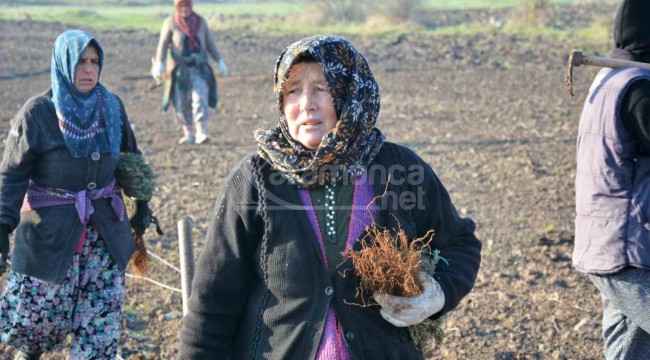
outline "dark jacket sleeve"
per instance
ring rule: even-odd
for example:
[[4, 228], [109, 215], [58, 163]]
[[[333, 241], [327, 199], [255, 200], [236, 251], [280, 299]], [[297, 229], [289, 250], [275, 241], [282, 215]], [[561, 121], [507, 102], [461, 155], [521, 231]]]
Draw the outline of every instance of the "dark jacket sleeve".
[[0, 224], [8, 225], [9, 230], [13, 231], [20, 221], [20, 211], [25, 193], [26, 193], [31, 171], [36, 157], [40, 133], [36, 118], [47, 112], [43, 103], [43, 98], [31, 98], [11, 121], [11, 127], [6, 142], [2, 164], [0, 168]]
[[620, 112], [621, 120], [626, 130], [635, 141], [640, 155], [645, 156], [650, 156], [650, 80], [638, 80], [631, 85], [626, 92], [621, 103]]
[[205, 245], [199, 257], [192, 285], [192, 291], [188, 306], [189, 310], [183, 321], [180, 337], [180, 345], [178, 359], [207, 359], [227, 358], [232, 351], [234, 340], [240, 319], [245, 307], [251, 277], [253, 252], [259, 240], [259, 234], [254, 230], [260, 227], [257, 209], [257, 199], [250, 157], [231, 173], [219, 195], [211, 217]]
[[[464, 296], [468, 294], [474, 285], [480, 265], [480, 256], [481, 244], [474, 234], [475, 226], [474, 222], [468, 218], [461, 217], [454, 206], [447, 191], [430, 166], [411, 151], [407, 149], [407, 153], [417, 160], [416, 164], [424, 175], [420, 185], [416, 186], [415, 191], [423, 191], [422, 203], [415, 207], [412, 213], [418, 232], [417, 237], [424, 237], [429, 230], [435, 230], [431, 245], [432, 250], [440, 250], [440, 254], [449, 264], [441, 260], [437, 265], [434, 277], [440, 284], [445, 296], [445, 307], [432, 318], [438, 318], [456, 307]], [[412, 189], [415, 184], [410, 184]]]
[[120, 111], [122, 123], [122, 128], [121, 143], [120, 152], [130, 152], [139, 153], [139, 148], [138, 150], [136, 139], [134, 134], [123, 103], [120, 98], [116, 96], [120, 105]]

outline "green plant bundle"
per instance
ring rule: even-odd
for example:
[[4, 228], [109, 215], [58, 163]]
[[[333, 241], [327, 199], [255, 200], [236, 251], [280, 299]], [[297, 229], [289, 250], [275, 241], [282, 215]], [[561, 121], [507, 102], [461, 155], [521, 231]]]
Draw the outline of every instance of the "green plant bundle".
[[421, 253], [420, 259], [420, 263], [422, 270], [426, 272], [430, 275], [433, 276], [434, 273], [438, 264], [441, 260], [448, 265], [448, 261], [440, 255], [440, 251], [436, 249], [432, 251], [428, 244], [422, 248]]
[[444, 331], [442, 327], [444, 322], [444, 316], [435, 320], [427, 319], [415, 325], [409, 326], [409, 330], [411, 337], [420, 350], [424, 352], [427, 346], [430, 346], [432, 340], [436, 347], [440, 346], [443, 342], [445, 337]]
[[[420, 350], [424, 352], [427, 346], [433, 345], [437, 347], [442, 345], [445, 337], [445, 333], [443, 329], [444, 320], [444, 316], [435, 320], [427, 319], [420, 323], [408, 327], [411, 337]], [[439, 255], [439, 250], [433, 250], [427, 245], [422, 248], [420, 262], [422, 270], [433, 276], [433, 275], [438, 264], [441, 260], [447, 264], [447, 260]]]
[[156, 185], [156, 178], [157, 176], [150, 166], [144, 160], [142, 154], [130, 153], [124, 153], [120, 155], [116, 172], [117, 183], [121, 186], [125, 195], [134, 199], [148, 201], [152, 198]]

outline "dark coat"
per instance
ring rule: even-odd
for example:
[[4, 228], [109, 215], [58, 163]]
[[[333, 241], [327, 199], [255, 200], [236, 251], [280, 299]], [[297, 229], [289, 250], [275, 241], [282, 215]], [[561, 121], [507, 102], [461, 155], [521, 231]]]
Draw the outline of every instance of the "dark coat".
[[[219, 196], [211, 219], [206, 245], [200, 256], [189, 302], [189, 312], [183, 321], [179, 359], [313, 359], [319, 344], [328, 307], [332, 306], [341, 325], [345, 339], [354, 359], [421, 359], [422, 355], [411, 340], [408, 329], [395, 327], [381, 317], [378, 306], [360, 307], [361, 299], [355, 295], [357, 283], [350, 259], [340, 265], [331, 278], [324, 265], [315, 234], [301, 203], [297, 186], [288, 185], [266, 162], [255, 155], [244, 160], [231, 174]], [[435, 275], [446, 296], [445, 308], [433, 318], [452, 310], [472, 288], [479, 268], [481, 244], [474, 235], [475, 224], [470, 220], [459, 216], [451, 202], [447, 192], [429, 166], [409, 149], [387, 142], [368, 169], [375, 195], [387, 191], [396, 196], [387, 196], [375, 220], [377, 224], [396, 230], [400, 224], [410, 238], [421, 237], [433, 228], [436, 233], [432, 244], [450, 264], [438, 267]], [[399, 205], [400, 194], [414, 194], [414, 207]], [[403, 181], [416, 166], [424, 174], [419, 181]], [[390, 174], [391, 183], [386, 189], [386, 180]]]

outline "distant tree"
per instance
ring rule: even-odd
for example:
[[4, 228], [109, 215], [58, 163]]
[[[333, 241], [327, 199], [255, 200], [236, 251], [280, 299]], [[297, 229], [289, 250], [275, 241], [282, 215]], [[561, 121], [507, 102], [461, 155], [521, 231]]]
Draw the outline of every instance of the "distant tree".
[[550, 4], [550, 0], [520, 0], [518, 5], [513, 7], [509, 13], [507, 22], [509, 27], [516, 28], [544, 27], [544, 19], [547, 9]]
[[327, 23], [350, 22], [363, 22], [371, 15], [380, 15], [391, 21], [396, 22], [414, 21], [418, 12], [421, 7], [422, 0], [310, 0], [309, 2], [315, 5], [321, 12], [321, 17], [323, 21]]
[[376, 4], [383, 9], [382, 13], [389, 19], [397, 22], [412, 21], [416, 18], [417, 13], [421, 8], [422, 0], [379, 0], [374, 2]]
[[530, 20], [532, 24], [538, 25], [542, 14], [547, 7], [550, 3], [550, 0], [525, 0], [528, 2], [527, 6]]
[[350, 0], [311, 0], [321, 12], [321, 21], [325, 23], [356, 22], [362, 22], [366, 20], [365, 6], [360, 1]]

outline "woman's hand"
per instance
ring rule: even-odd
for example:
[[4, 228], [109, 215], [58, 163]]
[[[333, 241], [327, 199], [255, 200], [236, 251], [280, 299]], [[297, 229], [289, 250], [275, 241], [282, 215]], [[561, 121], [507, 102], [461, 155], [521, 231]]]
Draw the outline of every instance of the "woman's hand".
[[218, 62], [220, 74], [222, 76], [228, 76], [228, 69], [222, 57]]
[[151, 74], [154, 79], [157, 83], [161, 82], [163, 73], [165, 72], [165, 66], [163, 62], [157, 62], [152, 59], [152, 63]]
[[148, 228], [152, 221], [152, 213], [148, 206], [147, 202], [142, 200], [136, 200], [136, 211], [134, 215], [130, 221], [131, 226], [137, 236], [142, 236], [147, 228]]
[[404, 297], [382, 294], [375, 292], [372, 296], [378, 304], [381, 305], [380, 313], [385, 320], [397, 327], [405, 327], [417, 324], [440, 311], [445, 306], [445, 296], [440, 285], [435, 279], [425, 272], [420, 272], [420, 279], [423, 289], [422, 294], [411, 297]]

